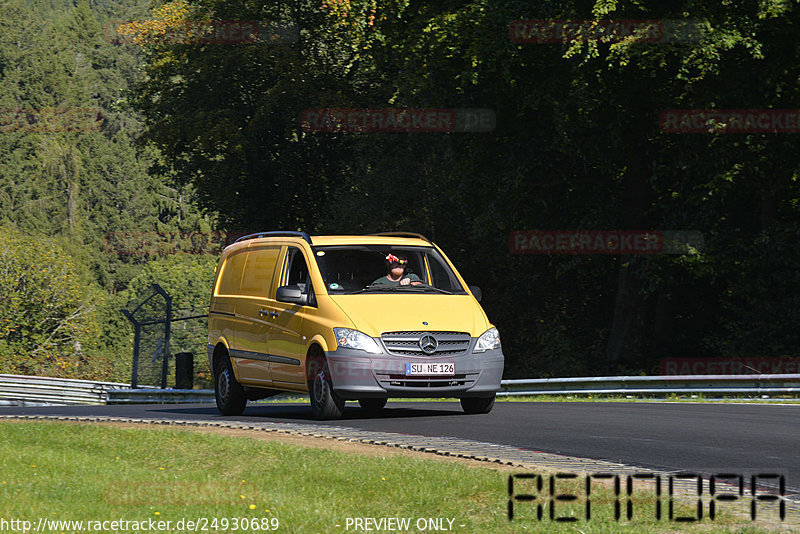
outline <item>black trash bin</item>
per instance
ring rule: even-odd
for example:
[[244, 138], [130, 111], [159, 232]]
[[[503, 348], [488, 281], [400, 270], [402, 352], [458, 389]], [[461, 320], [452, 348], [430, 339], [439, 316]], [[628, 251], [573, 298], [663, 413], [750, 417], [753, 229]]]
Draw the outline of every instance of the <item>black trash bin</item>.
[[193, 389], [193, 378], [194, 374], [193, 365], [193, 353], [189, 352], [182, 352], [176, 354], [175, 358], [176, 364], [175, 380], [176, 384], [176, 389]]

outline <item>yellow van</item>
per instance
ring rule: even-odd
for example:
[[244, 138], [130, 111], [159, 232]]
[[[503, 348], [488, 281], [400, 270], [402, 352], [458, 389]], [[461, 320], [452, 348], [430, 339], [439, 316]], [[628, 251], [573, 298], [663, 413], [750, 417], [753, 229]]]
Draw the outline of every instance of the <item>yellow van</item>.
[[256, 400], [284, 392], [308, 393], [314, 417], [321, 419], [341, 418], [345, 401], [356, 400], [367, 412], [383, 409], [389, 397], [458, 397], [466, 413], [487, 413], [492, 409], [502, 376], [504, 360], [497, 329], [491, 325], [479, 304], [481, 290], [467, 285], [439, 247], [419, 234], [393, 233], [352, 236], [310, 236], [303, 232], [279, 231], [246, 235], [225, 249], [217, 267], [209, 314], [208, 362], [214, 373], [217, 406], [223, 415], [241, 415], [248, 400]]

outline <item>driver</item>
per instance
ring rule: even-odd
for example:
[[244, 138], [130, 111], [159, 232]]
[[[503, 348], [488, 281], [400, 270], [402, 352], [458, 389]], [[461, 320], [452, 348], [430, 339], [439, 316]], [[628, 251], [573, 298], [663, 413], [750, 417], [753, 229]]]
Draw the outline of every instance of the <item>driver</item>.
[[386, 267], [388, 272], [386, 276], [383, 276], [374, 281], [370, 286], [422, 285], [422, 280], [416, 274], [407, 272], [408, 261], [406, 257], [402, 255], [398, 256], [390, 253], [386, 257]]

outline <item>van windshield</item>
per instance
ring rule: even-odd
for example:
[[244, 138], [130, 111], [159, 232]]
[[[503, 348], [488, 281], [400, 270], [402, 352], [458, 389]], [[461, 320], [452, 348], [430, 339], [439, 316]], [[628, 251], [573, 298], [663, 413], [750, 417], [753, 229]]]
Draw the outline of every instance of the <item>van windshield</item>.
[[[410, 292], [460, 294], [467, 294], [455, 274], [438, 251], [431, 247], [411, 247], [376, 245], [313, 246], [315, 257], [326, 287], [329, 294], [347, 294], [381, 292], [392, 293]], [[374, 284], [387, 276], [386, 257], [390, 254], [406, 260], [406, 274], [416, 275], [421, 281], [422, 285], [388, 285]]]

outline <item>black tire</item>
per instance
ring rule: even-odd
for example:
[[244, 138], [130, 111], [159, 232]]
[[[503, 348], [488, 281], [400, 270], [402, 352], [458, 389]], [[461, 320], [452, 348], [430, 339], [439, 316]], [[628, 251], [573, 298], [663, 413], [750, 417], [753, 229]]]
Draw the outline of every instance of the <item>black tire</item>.
[[234, 416], [243, 414], [247, 401], [242, 386], [236, 381], [229, 357], [225, 354], [219, 361], [216, 366], [215, 373], [215, 398], [218, 409], [224, 415], [229, 415]]
[[309, 382], [309, 394], [313, 417], [320, 420], [337, 419], [341, 418], [344, 410], [344, 400], [340, 398], [334, 393], [331, 382], [331, 375], [326, 361], [315, 358], [311, 370], [311, 374]]
[[469, 397], [460, 399], [463, 411], [468, 414], [485, 414], [491, 411], [495, 402], [495, 394], [490, 397]]
[[386, 404], [388, 399], [384, 398], [363, 398], [357, 400], [362, 409], [370, 413], [376, 413], [380, 411], [384, 408]]

